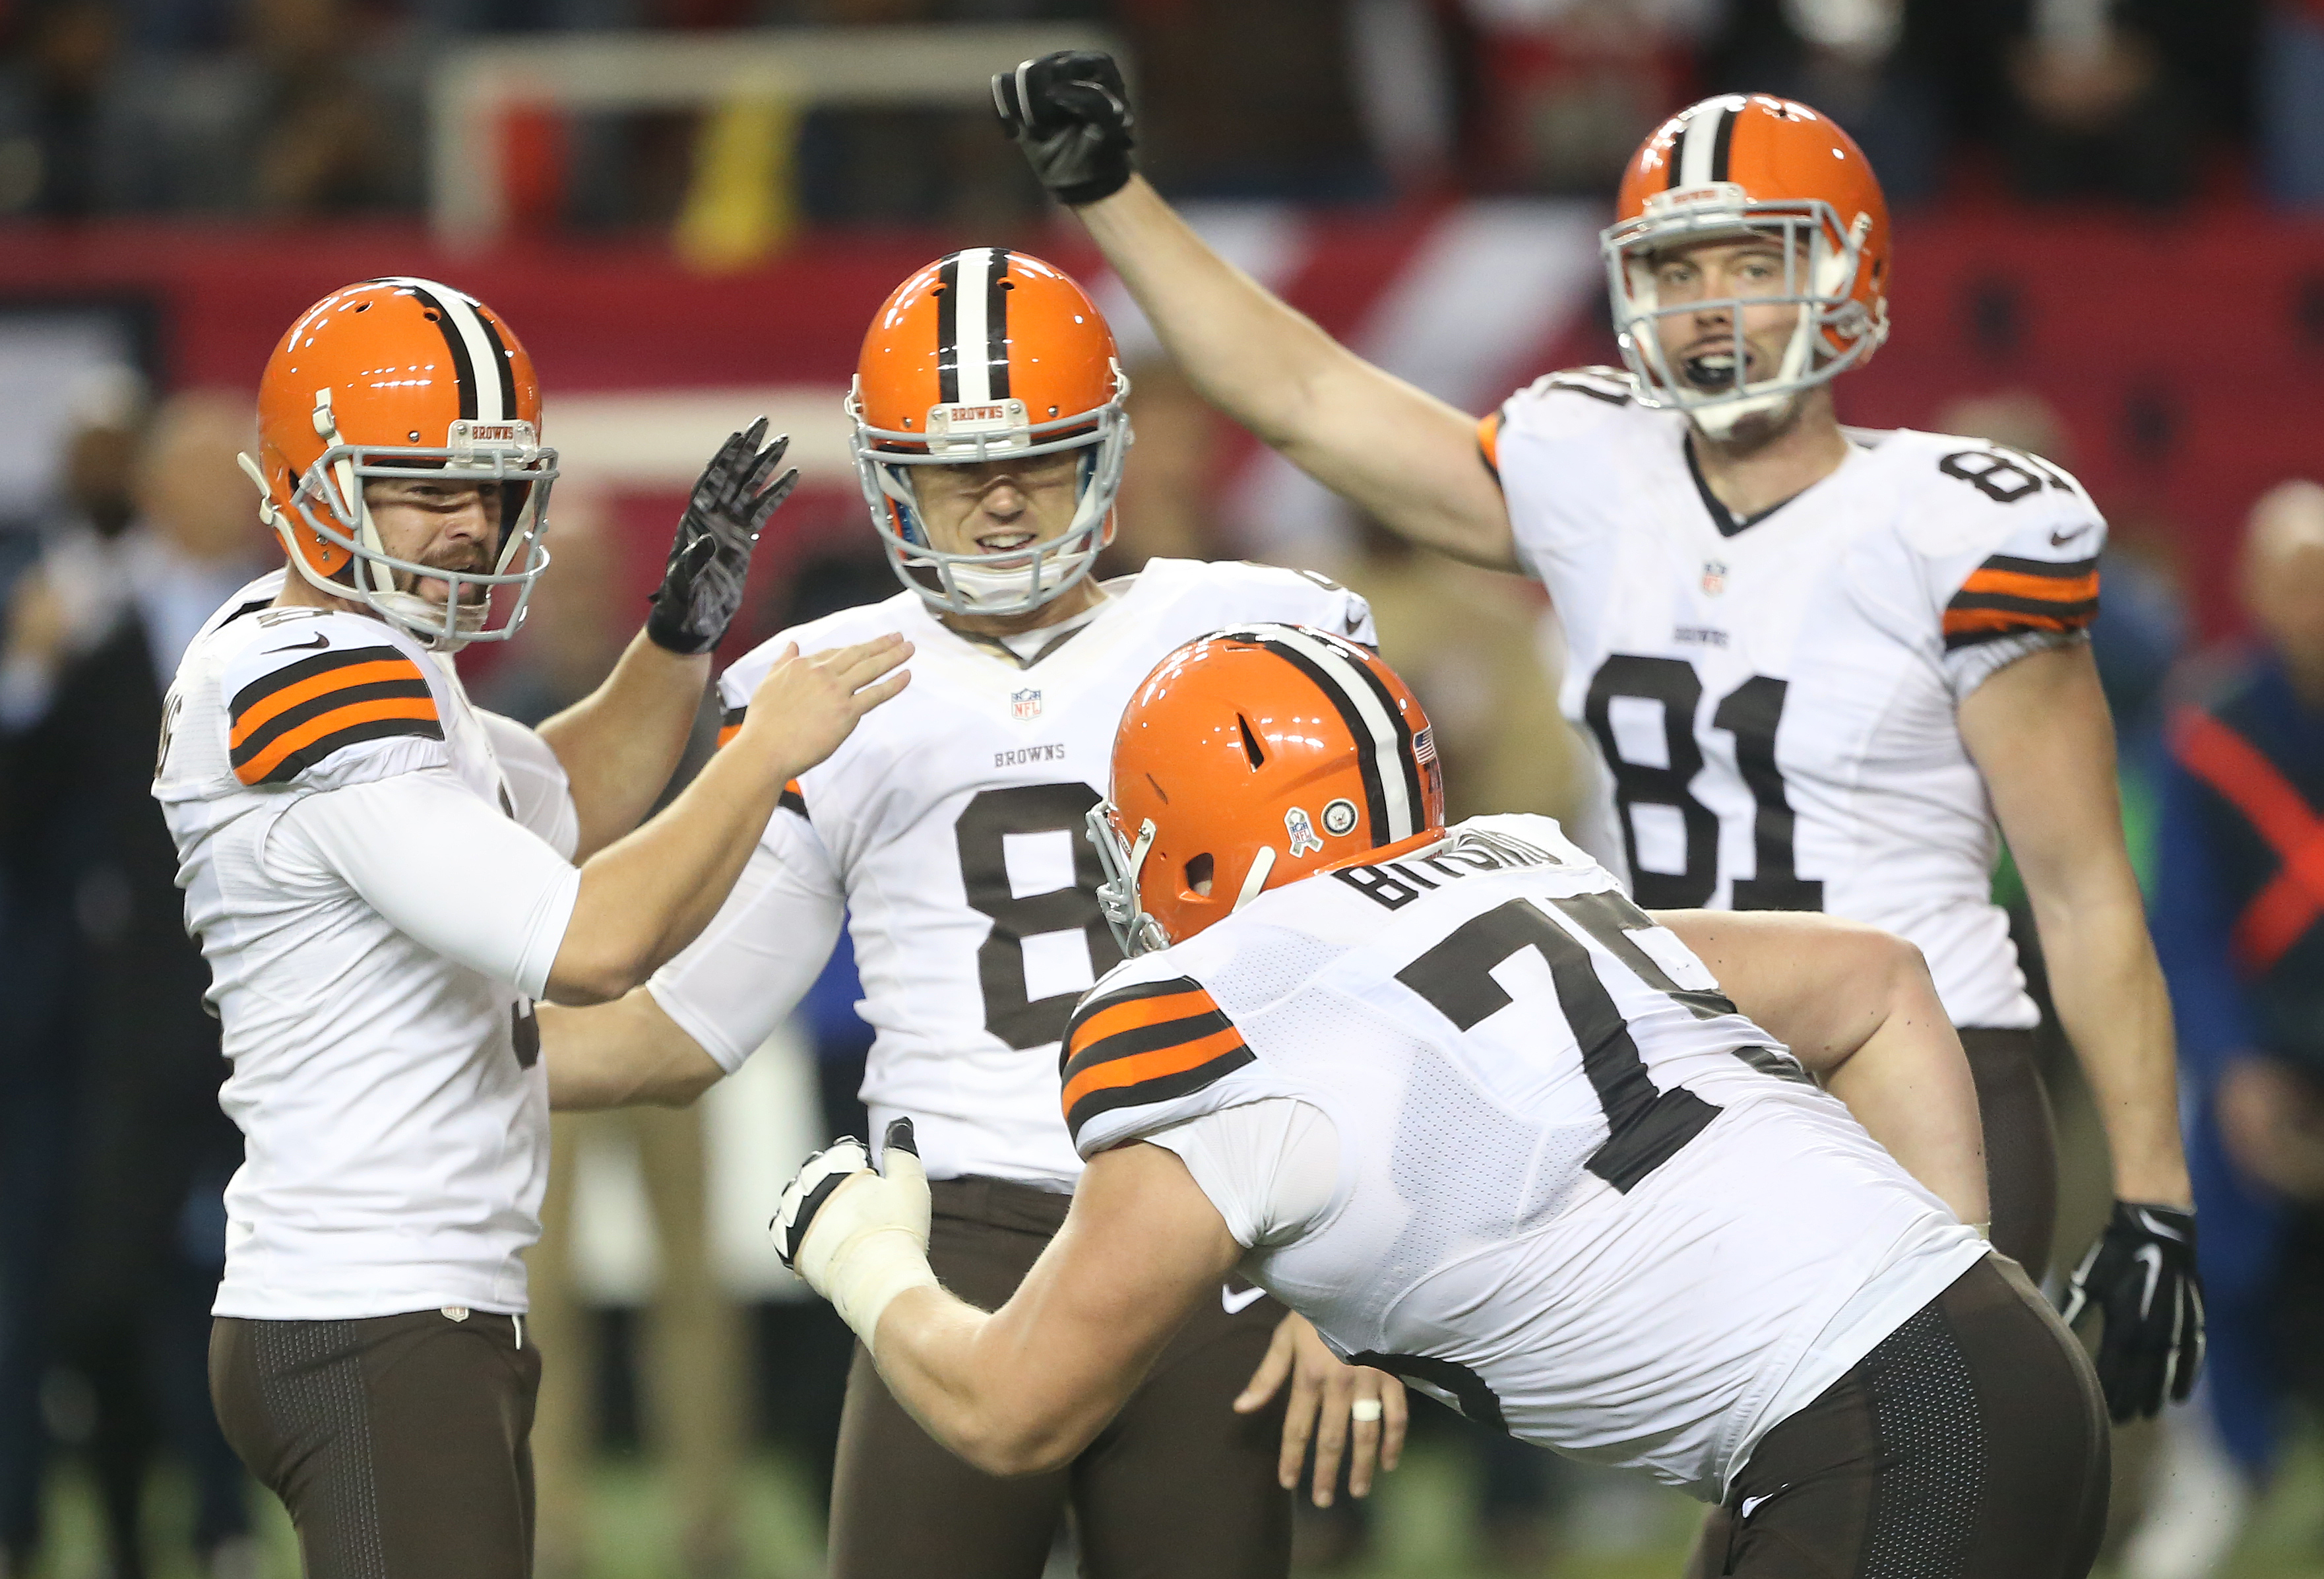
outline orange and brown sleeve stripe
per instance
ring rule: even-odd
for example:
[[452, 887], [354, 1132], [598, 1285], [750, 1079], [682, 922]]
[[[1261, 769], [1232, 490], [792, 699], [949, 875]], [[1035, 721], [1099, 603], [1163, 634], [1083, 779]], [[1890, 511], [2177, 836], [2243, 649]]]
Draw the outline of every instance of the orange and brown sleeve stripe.
[[1187, 977], [1130, 986], [1084, 1004], [1068, 1027], [1062, 1053], [1063, 1107], [1069, 1130], [1077, 1140], [1080, 1129], [1097, 1115], [1115, 1109], [1167, 1101], [1195, 1092], [1254, 1059], [1239, 1031], [1200, 984]]
[[245, 785], [286, 781], [344, 747], [364, 741], [403, 734], [441, 740], [444, 734], [432, 693], [417, 663], [395, 648], [378, 646], [329, 651], [272, 671], [244, 688], [231, 701], [229, 738], [230, 762], [238, 779]]
[[[717, 748], [724, 748], [741, 730], [747, 714], [747, 704], [723, 710], [715, 742]], [[791, 810], [803, 817], [807, 816], [807, 808], [798, 780], [793, 780], [787, 782], [779, 800], [779, 808]]]
[[1481, 460], [1497, 483], [1500, 480], [1499, 455], [1499, 442], [1502, 421], [1502, 411], [1497, 410], [1480, 420], [1477, 426], [1477, 443]]
[[2064, 564], [1997, 554], [1987, 559], [1969, 577], [1944, 610], [1943, 633], [1947, 651], [2024, 632], [2073, 632], [2087, 626], [2098, 612], [2100, 574], [2096, 558]]

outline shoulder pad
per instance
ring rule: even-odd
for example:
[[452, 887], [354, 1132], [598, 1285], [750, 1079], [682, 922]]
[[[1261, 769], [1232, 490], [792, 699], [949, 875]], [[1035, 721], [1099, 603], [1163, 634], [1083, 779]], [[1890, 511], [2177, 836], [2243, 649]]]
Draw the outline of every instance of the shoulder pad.
[[1499, 476], [1504, 439], [1516, 432], [1552, 440], [1594, 428], [1618, 411], [1646, 411], [1637, 404], [1636, 384], [1627, 373], [1609, 367], [1586, 367], [1549, 374], [1510, 396], [1498, 411], [1485, 417], [1478, 428], [1479, 448], [1488, 466]]
[[420, 740], [439, 743], [429, 760], [441, 761], [444, 734], [435, 693], [418, 659], [383, 624], [360, 616], [327, 613], [313, 617], [261, 623], [223, 666], [221, 689], [227, 715], [229, 760], [235, 778], [245, 786], [290, 783], [339, 753], [369, 742]]
[[1187, 975], [1105, 984], [1084, 998], [1069, 1021], [1061, 1048], [1062, 1103], [1067, 1126], [1076, 1140], [1083, 1127], [1097, 1116], [1117, 1109], [1173, 1101], [1202, 1089], [1255, 1059], [1237, 1029], [1202, 984]]
[[1938, 595], [1948, 596], [1941, 622], [1948, 651], [2024, 633], [2079, 632], [2097, 616], [2099, 593], [2099, 557], [2107, 536], [2105, 522], [2080, 484], [2061, 468], [2006, 447], [1938, 435], [1913, 435], [1935, 474], [1921, 494], [1932, 507], [1914, 526], [1914, 546], [1938, 571]]

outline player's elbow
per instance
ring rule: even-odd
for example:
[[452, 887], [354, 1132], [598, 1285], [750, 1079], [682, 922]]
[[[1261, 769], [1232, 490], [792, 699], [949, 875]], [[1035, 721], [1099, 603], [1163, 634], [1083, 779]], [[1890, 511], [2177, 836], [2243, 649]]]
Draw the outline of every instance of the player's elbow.
[[995, 1477], [1019, 1478], [1051, 1473], [1066, 1467], [1076, 1458], [1092, 1433], [1080, 1433], [1047, 1423], [1019, 1418], [982, 1420], [973, 1423], [953, 1445], [956, 1453], [974, 1468]]
[[643, 983], [650, 974], [655, 962], [647, 947], [573, 935], [570, 931], [551, 968], [545, 995], [549, 1002], [568, 1007], [588, 1007], [613, 1002]]

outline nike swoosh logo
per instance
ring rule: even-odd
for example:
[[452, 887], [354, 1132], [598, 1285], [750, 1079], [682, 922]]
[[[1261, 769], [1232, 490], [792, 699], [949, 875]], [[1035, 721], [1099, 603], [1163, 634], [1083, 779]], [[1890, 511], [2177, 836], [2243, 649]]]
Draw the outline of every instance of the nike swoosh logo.
[[1266, 1296], [1266, 1289], [1256, 1287], [1239, 1291], [1222, 1285], [1222, 1305], [1227, 1314], [1235, 1315], [1249, 1307]]
[[2061, 533], [2053, 529], [2050, 534], [2050, 542], [2052, 547], [2061, 547], [2088, 532], [2091, 527], [2087, 523], [2072, 531]]
[[1745, 1498], [1738, 1507], [1738, 1520], [1747, 1520], [1758, 1507], [1769, 1500], [1774, 1493]]
[[1351, 614], [1345, 620], [1345, 633], [1351, 636], [1357, 633], [1362, 623], [1362, 616]]
[[2140, 1248], [2135, 1253], [2135, 1259], [2145, 1267], [2146, 1279], [2139, 1309], [2141, 1320], [2145, 1319], [2151, 1311], [2152, 1304], [2158, 1285], [2162, 1266], [2162, 1251], [2159, 1246], [2148, 1245]]
[[264, 650], [269, 653], [276, 653], [297, 650], [308, 650], [327, 648], [330, 644], [327, 635], [318, 633], [310, 641], [291, 642], [273, 649]]

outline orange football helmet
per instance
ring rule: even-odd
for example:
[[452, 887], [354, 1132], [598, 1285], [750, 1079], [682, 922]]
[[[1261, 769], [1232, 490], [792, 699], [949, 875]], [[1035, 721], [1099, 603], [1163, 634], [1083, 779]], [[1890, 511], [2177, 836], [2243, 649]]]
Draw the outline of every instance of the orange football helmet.
[[1088, 828], [1107, 878], [1100, 902], [1127, 957], [1184, 941], [1272, 889], [1385, 847], [1417, 845], [1443, 828], [1442, 771], [1425, 712], [1403, 681], [1375, 654], [1335, 635], [1305, 627], [1267, 623], [1221, 631], [1182, 645], [1150, 672], [1123, 714], [1113, 751], [1110, 799], [1091, 809]]
[[[1618, 196], [1618, 222], [1600, 235], [1619, 344], [1646, 403], [1681, 409], [1711, 438], [1721, 438], [1748, 415], [1775, 410], [1796, 393], [1868, 360], [1886, 337], [1890, 230], [1884, 196], [1868, 162], [1845, 130], [1805, 105], [1765, 95], [1727, 95], [1703, 100], [1672, 117], [1647, 137], [1628, 166]], [[1783, 288], [1765, 296], [1659, 303], [1654, 267], [1658, 254], [1695, 242], [1727, 240], [1747, 235], [1782, 240], [1785, 263]], [[1720, 390], [1696, 387], [1672, 368], [1655, 329], [1659, 318], [1722, 309], [1735, 325], [1735, 383]], [[1780, 365], [1769, 377], [1746, 380], [1741, 324], [1744, 307], [1795, 306], [1798, 320]]]
[[[453, 650], [469, 641], [506, 639], [520, 626], [532, 586], [549, 561], [543, 542], [548, 492], [557, 475], [556, 452], [540, 445], [541, 399], [531, 360], [502, 319], [481, 302], [452, 288], [417, 278], [385, 278], [347, 286], [322, 299], [300, 316], [277, 346], [263, 376], [259, 402], [260, 455], [239, 458], [262, 494], [261, 517], [278, 532], [296, 572], [330, 596], [356, 599], [432, 646]], [[501, 488], [500, 542], [490, 571], [456, 571], [400, 559], [385, 551], [364, 498], [366, 478], [412, 479], [415, 471], [433, 479]], [[441, 601], [408, 590], [422, 576], [447, 584]], [[504, 587], [500, 622], [493, 623], [494, 595]]]
[[[1029, 255], [1001, 248], [973, 247], [949, 254], [921, 269], [899, 286], [876, 316], [865, 337], [847, 410], [855, 425], [853, 447], [867, 505], [899, 578], [937, 608], [959, 614], [1021, 614], [1041, 606], [1085, 577], [1113, 531], [1113, 508], [1131, 435], [1124, 403], [1129, 389], [1109, 327], [1085, 292], [1068, 275]], [[1077, 508], [1064, 535], [1004, 557], [938, 550], [925, 530], [911, 477], [914, 466], [965, 464], [1068, 449], [1082, 449]]]

